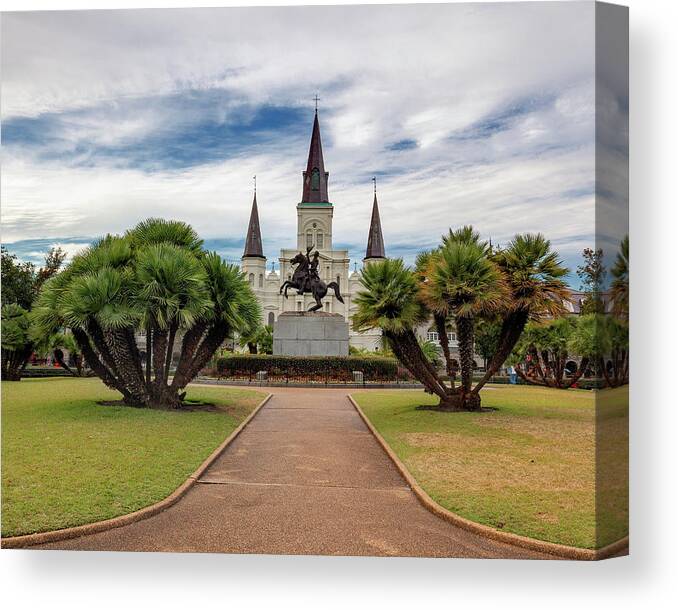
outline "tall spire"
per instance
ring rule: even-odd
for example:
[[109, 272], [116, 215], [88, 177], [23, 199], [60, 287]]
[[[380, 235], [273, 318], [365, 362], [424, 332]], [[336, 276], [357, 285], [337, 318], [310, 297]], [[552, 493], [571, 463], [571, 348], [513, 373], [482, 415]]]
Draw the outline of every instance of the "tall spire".
[[250, 217], [243, 255], [243, 258], [248, 257], [252, 257], [265, 258], [263, 250], [256, 195], [256, 186], [255, 189]]
[[374, 186], [374, 196], [371, 220], [366, 251], [365, 259], [381, 259], [385, 258], [385, 250], [377, 199], [376, 186], [376, 178], [373, 178]]
[[325, 172], [318, 116], [317, 107], [316, 107], [307, 165], [307, 169], [303, 173], [303, 190], [301, 203], [328, 203], [328, 182], [329, 172]]

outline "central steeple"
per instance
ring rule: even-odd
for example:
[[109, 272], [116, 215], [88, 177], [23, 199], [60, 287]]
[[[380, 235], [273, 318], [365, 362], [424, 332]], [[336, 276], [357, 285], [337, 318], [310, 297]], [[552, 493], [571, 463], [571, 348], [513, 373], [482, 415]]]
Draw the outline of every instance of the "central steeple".
[[311, 205], [318, 204], [325, 205], [329, 204], [328, 193], [328, 182], [329, 172], [325, 172], [320, 132], [317, 108], [316, 108], [311, 139], [308, 157], [307, 167], [303, 174], [303, 188], [301, 204]]

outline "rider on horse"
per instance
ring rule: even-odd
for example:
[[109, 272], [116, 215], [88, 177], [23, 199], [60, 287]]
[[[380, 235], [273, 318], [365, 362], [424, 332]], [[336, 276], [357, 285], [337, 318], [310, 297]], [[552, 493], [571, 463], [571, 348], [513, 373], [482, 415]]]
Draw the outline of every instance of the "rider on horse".
[[312, 247], [307, 248], [306, 258], [308, 262], [308, 274], [304, 279], [303, 284], [297, 294], [302, 294], [306, 292], [312, 293], [312, 287], [315, 282], [320, 280], [318, 271], [319, 263], [319, 252], [316, 250], [313, 255], [312, 260], [309, 255]]
[[291, 278], [284, 281], [280, 287], [279, 292], [287, 298], [287, 290], [290, 288], [297, 289], [298, 294], [310, 293], [315, 301], [315, 305], [308, 309], [309, 312], [315, 312], [323, 308], [322, 299], [327, 295], [328, 289], [334, 290], [334, 295], [340, 303], [345, 303], [340, 293], [340, 287], [337, 282], [332, 281], [327, 284], [320, 279], [318, 270], [319, 266], [319, 252], [315, 251], [311, 259], [310, 253], [313, 248], [313, 245], [307, 249], [305, 256], [301, 251], [290, 260], [290, 264], [293, 266], [297, 265]]

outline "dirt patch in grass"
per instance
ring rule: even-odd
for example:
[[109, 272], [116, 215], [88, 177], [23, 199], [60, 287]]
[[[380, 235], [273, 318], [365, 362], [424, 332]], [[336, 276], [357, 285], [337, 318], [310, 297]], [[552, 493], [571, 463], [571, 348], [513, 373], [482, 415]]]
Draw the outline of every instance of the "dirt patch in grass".
[[564, 455], [552, 444], [537, 438], [508, 437], [488, 438], [451, 433], [439, 434], [412, 433], [401, 436], [407, 446], [418, 449], [409, 456], [410, 465], [422, 478], [432, 481], [443, 482], [446, 488], [457, 491], [472, 490], [505, 490], [512, 486], [537, 490], [547, 487], [551, 490], [571, 491], [576, 490], [594, 492], [595, 470], [591, 453], [583, 448], [574, 449]]

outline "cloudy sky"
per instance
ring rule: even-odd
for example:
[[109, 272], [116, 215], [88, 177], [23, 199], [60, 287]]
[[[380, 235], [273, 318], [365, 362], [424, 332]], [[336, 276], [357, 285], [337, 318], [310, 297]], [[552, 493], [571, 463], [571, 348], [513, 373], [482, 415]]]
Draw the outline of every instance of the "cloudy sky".
[[[592, 2], [563, 3], [487, 4], [144, 10], [2, 14], [2, 239], [8, 249], [37, 262], [51, 245], [60, 244], [71, 254], [106, 232], [120, 232], [151, 215], [180, 219], [193, 224], [211, 249], [236, 262], [241, 254], [252, 197], [252, 176], [256, 174], [264, 247], [269, 260], [296, 242], [296, 216], [313, 117], [313, 96], [318, 92], [326, 168], [330, 171], [330, 198], [335, 204], [334, 243], [359, 261], [364, 254], [372, 199], [372, 176], [376, 174], [387, 254], [411, 261], [418, 250], [434, 245], [447, 228], [469, 223], [496, 243], [505, 243], [518, 231], [542, 231], [574, 270], [583, 247], [594, 244], [595, 132], [594, 8]], [[626, 101], [610, 93], [608, 111], [614, 116], [626, 113]]]

